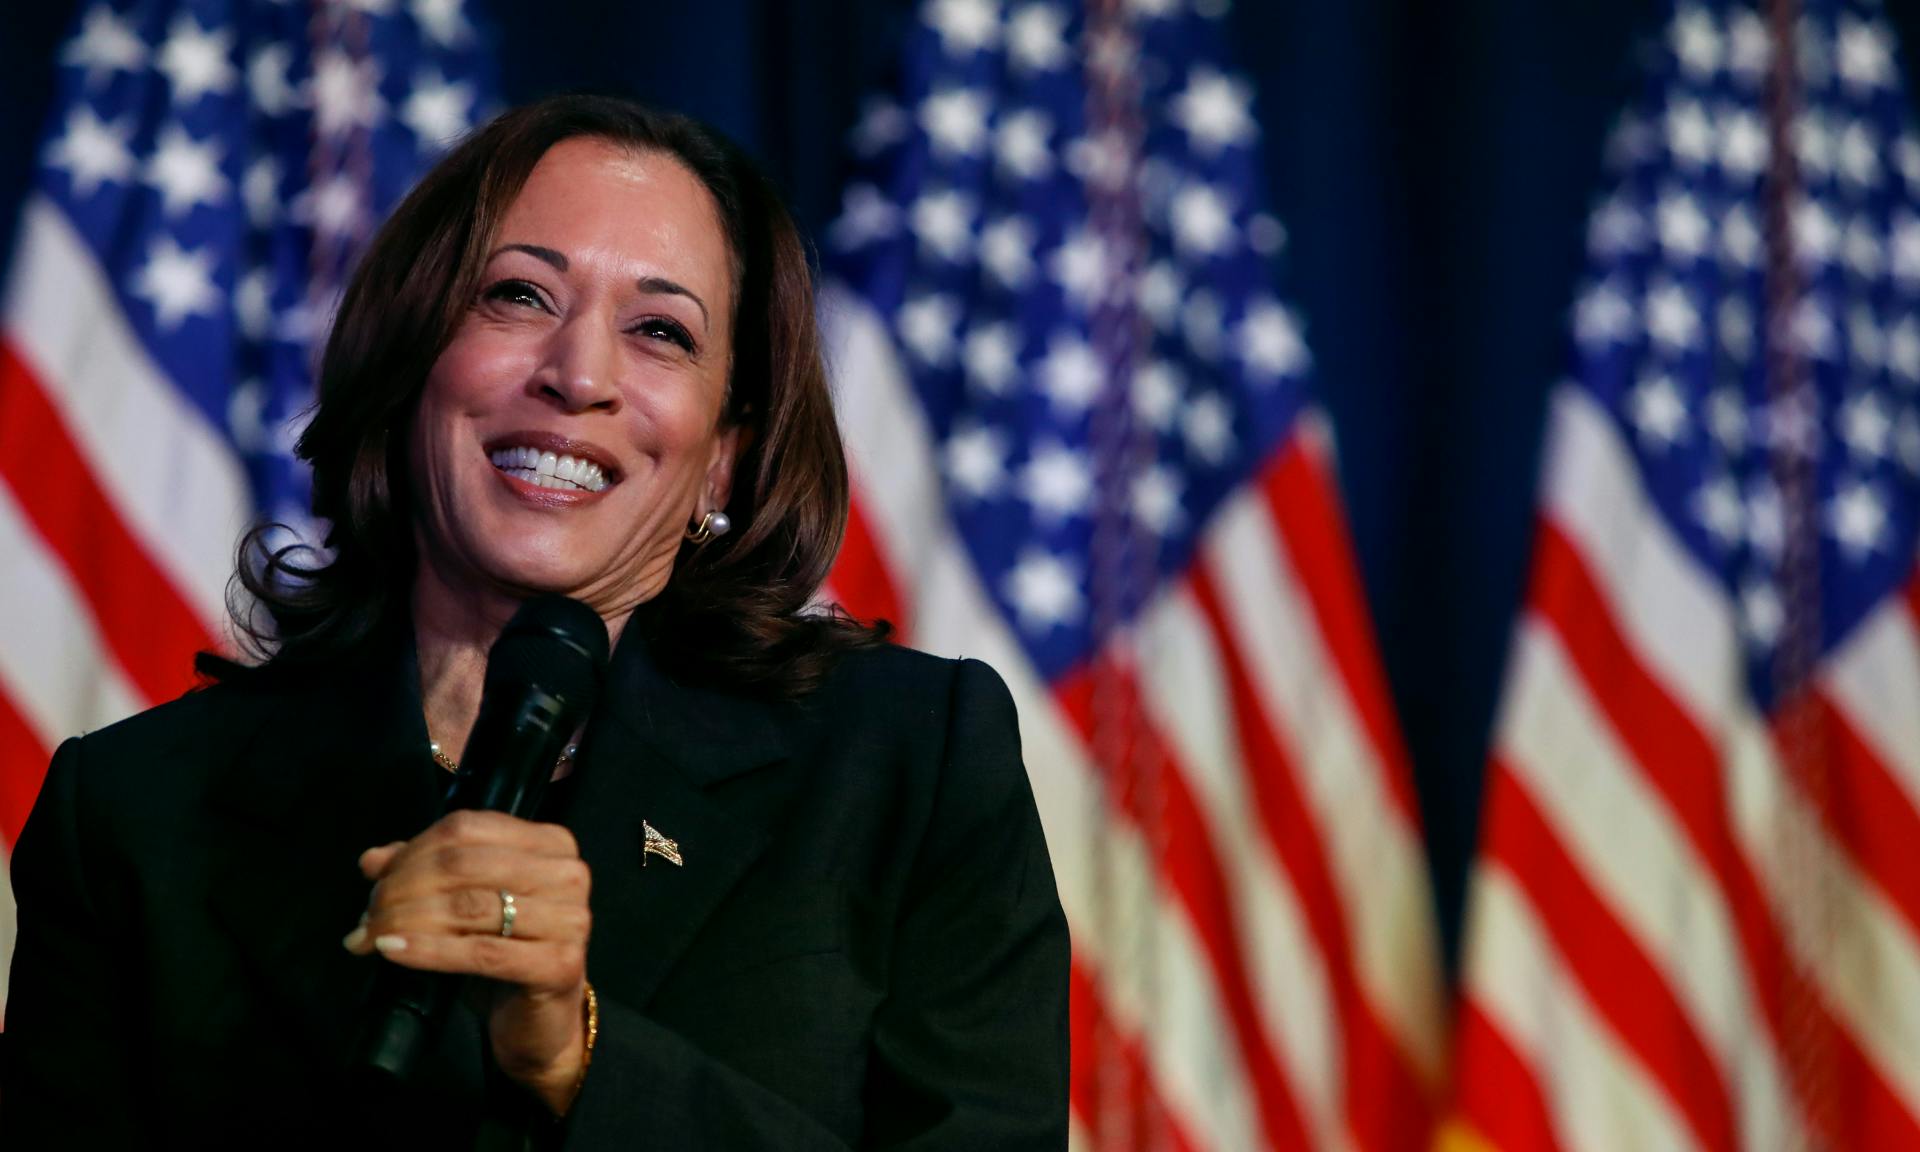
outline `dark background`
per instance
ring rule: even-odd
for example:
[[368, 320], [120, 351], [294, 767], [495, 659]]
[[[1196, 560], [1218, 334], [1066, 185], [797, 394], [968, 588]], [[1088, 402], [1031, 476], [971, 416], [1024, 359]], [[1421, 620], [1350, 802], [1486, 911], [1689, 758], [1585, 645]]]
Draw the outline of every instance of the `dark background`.
[[[1229, 17], [1240, 67], [1255, 83], [1269, 204], [1288, 228], [1287, 278], [1317, 364], [1317, 385], [1337, 427], [1341, 471], [1359, 556], [1422, 800], [1449, 958], [1453, 958], [1487, 741], [1511, 622], [1522, 597], [1545, 391], [1565, 369], [1567, 307], [1582, 261], [1585, 213], [1596, 196], [1607, 125], [1635, 88], [1634, 48], [1663, 18], [1658, 0], [1240, 0]], [[837, 211], [844, 139], [864, 94], [887, 81], [912, 8], [909, 0], [707, 0], [694, 5], [604, 0], [492, 0], [504, 93], [510, 102], [576, 86], [621, 91], [696, 115], [723, 128], [760, 157], [816, 236]], [[3, 258], [51, 89], [54, 53], [78, 6], [73, 0], [0, 0], [0, 262]], [[1904, 46], [1920, 38], [1920, 0], [1888, 4]]]

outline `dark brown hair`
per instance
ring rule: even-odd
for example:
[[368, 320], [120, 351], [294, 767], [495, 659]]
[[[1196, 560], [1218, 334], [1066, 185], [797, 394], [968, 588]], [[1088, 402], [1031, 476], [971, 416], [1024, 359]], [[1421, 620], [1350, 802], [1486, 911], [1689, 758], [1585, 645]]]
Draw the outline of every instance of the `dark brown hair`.
[[[347, 287], [321, 363], [318, 406], [296, 450], [313, 468], [313, 514], [328, 521], [327, 551], [271, 545], [273, 528], [256, 529], [243, 543], [237, 578], [254, 603], [234, 613], [265, 669], [311, 667], [353, 656], [404, 620], [415, 565], [406, 435], [429, 371], [469, 309], [499, 223], [543, 154], [562, 140], [583, 136], [674, 158], [698, 178], [712, 196], [733, 258], [734, 306], [732, 365], [722, 422], [746, 430], [727, 511], [736, 531], [700, 545], [683, 544], [666, 589], [632, 618], [646, 628], [658, 658], [681, 676], [729, 687], [796, 695], [816, 683], [839, 652], [877, 643], [885, 631], [807, 608], [839, 548], [849, 506], [848, 478], [821, 354], [807, 249], [777, 192], [737, 147], [698, 121], [609, 97], [577, 94], [553, 97], [503, 114], [456, 147], [412, 190], [375, 237]], [[221, 677], [238, 671], [230, 661], [202, 658], [202, 670]]]

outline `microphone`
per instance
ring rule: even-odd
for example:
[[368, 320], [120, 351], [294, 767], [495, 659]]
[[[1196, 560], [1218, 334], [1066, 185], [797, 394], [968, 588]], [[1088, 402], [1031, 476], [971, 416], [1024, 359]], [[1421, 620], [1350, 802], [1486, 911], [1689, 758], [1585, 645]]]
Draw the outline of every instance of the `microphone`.
[[[529, 819], [537, 810], [556, 760], [595, 700], [608, 658], [608, 635], [604, 623], [586, 604], [550, 593], [528, 600], [518, 609], [490, 648], [480, 708], [446, 804], [447, 810], [486, 809]], [[382, 967], [372, 996], [369, 1023], [359, 1049], [358, 1066], [397, 1081], [407, 1080], [440, 1031], [463, 978], [457, 975], [418, 971], [389, 963]]]

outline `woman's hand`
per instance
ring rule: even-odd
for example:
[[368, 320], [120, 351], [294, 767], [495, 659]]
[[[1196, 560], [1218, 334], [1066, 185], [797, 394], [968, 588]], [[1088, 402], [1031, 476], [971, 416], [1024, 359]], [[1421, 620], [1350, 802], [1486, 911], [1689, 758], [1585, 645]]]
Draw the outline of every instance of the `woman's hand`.
[[[358, 956], [378, 951], [390, 961], [416, 969], [483, 976], [498, 982], [488, 1025], [495, 1058], [501, 1070], [542, 1098], [557, 1115], [569, 1108], [585, 1059], [585, 959], [590, 928], [589, 871], [570, 832], [559, 825], [534, 823], [495, 812], [467, 810], [451, 813], [411, 840], [369, 849], [359, 859], [360, 870], [375, 883], [365, 918], [343, 943]], [[512, 937], [502, 936], [503, 890], [515, 898]]]

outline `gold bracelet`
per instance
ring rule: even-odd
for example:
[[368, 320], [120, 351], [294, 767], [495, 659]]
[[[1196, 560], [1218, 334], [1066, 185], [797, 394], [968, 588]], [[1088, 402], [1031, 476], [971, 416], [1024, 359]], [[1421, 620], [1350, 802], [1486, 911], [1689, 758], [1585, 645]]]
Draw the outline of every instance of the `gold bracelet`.
[[[584, 984], [585, 994], [583, 1005], [583, 1015], [585, 1031], [585, 1039], [582, 1065], [573, 1088], [573, 1099], [577, 1099], [590, 1066], [597, 1038], [599, 1020], [597, 994], [591, 982], [587, 980]], [[572, 1103], [570, 1099], [569, 1109]]]

